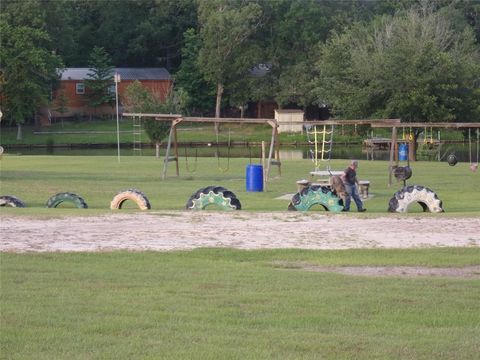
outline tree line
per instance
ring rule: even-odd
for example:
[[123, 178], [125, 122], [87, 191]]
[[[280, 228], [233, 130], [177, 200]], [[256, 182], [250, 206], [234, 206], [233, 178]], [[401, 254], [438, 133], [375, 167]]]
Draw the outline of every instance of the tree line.
[[103, 48], [115, 67], [166, 67], [174, 77], [176, 91], [181, 91], [186, 111], [196, 114], [214, 114], [219, 117], [226, 107], [244, 109], [247, 103], [268, 99], [274, 100], [282, 107], [327, 106], [333, 115], [340, 118], [394, 117], [409, 121], [478, 121], [480, 113], [480, 2], [473, 0], [352, 0], [348, 1], [320, 0], [3, 0], [0, 4], [0, 105], [5, 119], [13, 124], [32, 120], [37, 107], [48, 102], [57, 78], [57, 69], [65, 67], [90, 67], [93, 49]]

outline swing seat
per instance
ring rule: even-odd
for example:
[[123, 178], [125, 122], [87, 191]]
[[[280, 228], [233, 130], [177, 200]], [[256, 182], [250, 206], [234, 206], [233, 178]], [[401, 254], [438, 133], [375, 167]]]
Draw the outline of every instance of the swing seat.
[[478, 168], [478, 163], [474, 164], [472, 163], [470, 166], [470, 168], [472, 172], [476, 172]]

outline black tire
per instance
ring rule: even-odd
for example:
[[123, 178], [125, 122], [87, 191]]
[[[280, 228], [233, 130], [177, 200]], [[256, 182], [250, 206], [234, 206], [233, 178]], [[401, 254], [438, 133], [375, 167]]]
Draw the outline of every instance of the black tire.
[[394, 175], [397, 180], [401, 181], [410, 179], [412, 175], [412, 169], [408, 166], [404, 166], [406, 167], [398, 167], [394, 169]]
[[239, 200], [234, 193], [221, 186], [208, 186], [197, 191], [188, 199], [186, 206], [186, 210], [204, 210], [208, 206], [212, 205], [216, 205], [218, 209], [225, 210], [241, 210], [241, 204]]
[[396, 192], [389, 202], [389, 206], [388, 211], [402, 213], [407, 212], [409, 205], [413, 203], [417, 203], [420, 204], [424, 212], [429, 211], [433, 213], [437, 213], [444, 212], [442, 201], [440, 200], [435, 192], [428, 188], [420, 185], [410, 185]]
[[47, 208], [55, 208], [59, 205], [64, 202], [68, 202], [73, 204], [78, 208], [88, 208], [87, 204], [86, 203], [83, 198], [82, 198], [76, 194], [68, 192], [61, 192], [63, 193], [58, 193], [55, 195], [49, 198], [46, 204]]
[[9, 195], [5, 196], [0, 196], [0, 206], [3, 207], [17, 207], [21, 208], [26, 207], [26, 204], [21, 200], [15, 196]]
[[134, 202], [138, 206], [140, 210], [147, 210], [152, 208], [148, 199], [144, 193], [136, 189], [127, 189], [127, 190], [119, 192], [112, 200], [110, 205], [110, 209], [114, 210], [121, 209], [125, 201], [130, 200]]

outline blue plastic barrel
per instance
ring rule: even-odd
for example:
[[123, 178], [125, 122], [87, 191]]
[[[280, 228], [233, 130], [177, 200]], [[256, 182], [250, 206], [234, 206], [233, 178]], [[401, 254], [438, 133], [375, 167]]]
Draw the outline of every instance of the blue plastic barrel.
[[263, 166], [256, 164], [248, 164], [246, 170], [246, 192], [263, 192]]
[[404, 161], [408, 160], [408, 145], [407, 143], [403, 143], [399, 145], [398, 156], [399, 154], [399, 161]]

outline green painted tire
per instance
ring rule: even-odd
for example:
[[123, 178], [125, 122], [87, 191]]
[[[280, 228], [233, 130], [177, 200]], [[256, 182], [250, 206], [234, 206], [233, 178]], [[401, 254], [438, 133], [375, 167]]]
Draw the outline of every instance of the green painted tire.
[[0, 196], [0, 207], [17, 207], [21, 208], [26, 207], [26, 205], [23, 201], [16, 197], [14, 196], [9, 195], [5, 196]]
[[64, 192], [62, 193], [58, 193], [55, 195], [49, 198], [46, 204], [47, 208], [55, 208], [62, 203], [65, 202], [73, 203], [77, 208], [89, 208], [84, 200], [84, 199], [77, 195], [73, 193], [68, 192]]
[[136, 189], [127, 189], [127, 190], [119, 192], [112, 200], [110, 205], [110, 209], [114, 210], [121, 209], [125, 201], [130, 200], [134, 202], [138, 206], [140, 210], [144, 210], [151, 209], [150, 203], [148, 199], [144, 193]]
[[232, 192], [223, 187], [217, 186], [209, 186], [204, 188], [200, 189], [191, 196], [187, 202], [186, 207], [187, 210], [204, 210], [208, 206], [215, 206], [221, 210], [241, 210], [241, 204], [236, 195]]
[[308, 211], [312, 206], [316, 205], [320, 205], [326, 210], [332, 212], [341, 212], [343, 209], [342, 200], [338, 197], [332, 193], [332, 192], [329, 188], [321, 186], [311, 186], [304, 189], [300, 192], [294, 195], [291, 202], [288, 207], [288, 210], [293, 211]]

